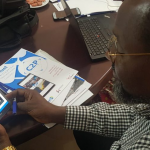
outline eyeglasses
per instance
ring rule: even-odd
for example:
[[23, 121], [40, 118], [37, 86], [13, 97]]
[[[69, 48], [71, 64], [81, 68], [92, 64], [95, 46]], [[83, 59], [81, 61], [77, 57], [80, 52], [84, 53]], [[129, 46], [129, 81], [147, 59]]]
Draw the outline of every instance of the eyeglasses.
[[132, 53], [128, 54], [120, 53], [118, 52], [117, 41], [117, 37], [114, 35], [112, 35], [108, 42], [108, 50], [105, 55], [106, 55], [106, 58], [112, 62], [113, 64], [116, 58], [116, 56], [141, 56], [144, 55], [142, 56], [146, 55], [150, 55], [150, 53]]

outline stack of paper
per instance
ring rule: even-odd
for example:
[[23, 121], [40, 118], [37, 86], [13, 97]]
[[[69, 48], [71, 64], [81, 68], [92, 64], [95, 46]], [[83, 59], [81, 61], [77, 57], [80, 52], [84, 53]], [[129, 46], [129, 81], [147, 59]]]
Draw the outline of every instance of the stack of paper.
[[[2, 65], [0, 67], [0, 82], [1, 82], [15, 89], [22, 88], [34, 89], [35, 90], [39, 93], [48, 101], [56, 105], [61, 106], [80, 105], [90, 97], [93, 95], [89, 90], [91, 84], [86, 81], [77, 74], [78, 72], [77, 70], [70, 68], [59, 62], [52, 57], [44, 51], [40, 50], [35, 54], [26, 50], [22, 49], [21, 49], [12, 57], [6, 62]], [[54, 125], [55, 124], [45, 124], [48, 128]]]
[[[59, 106], [74, 105], [80, 105], [86, 100], [93, 95], [88, 89], [91, 87], [91, 84], [86, 81], [82, 78], [77, 75], [70, 81], [70, 82], [63, 91], [63, 92], [60, 93], [56, 98], [51, 100], [51, 99], [49, 100], [49, 96], [50, 97], [48, 94], [45, 98], [50, 101], [52, 103]], [[60, 62], [59, 62], [54, 58], [45, 52], [41, 50], [39, 50], [35, 53], [46, 58], [50, 60], [61, 64]]]
[[[81, 12], [81, 15], [86, 15], [97, 12], [102, 12], [113, 11], [117, 11], [121, 5], [122, 3], [122, 1], [105, 0], [67, 0], [67, 3], [71, 9], [74, 8], [79, 8]], [[53, 4], [58, 11], [64, 10], [63, 6], [62, 6], [61, 2], [57, 2], [59, 3], [53, 3]]]

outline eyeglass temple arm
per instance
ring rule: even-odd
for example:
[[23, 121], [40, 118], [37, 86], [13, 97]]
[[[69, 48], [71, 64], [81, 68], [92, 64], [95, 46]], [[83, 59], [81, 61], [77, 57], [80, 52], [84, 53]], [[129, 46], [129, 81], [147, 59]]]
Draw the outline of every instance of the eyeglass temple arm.
[[110, 53], [107, 55], [114, 56], [120, 55], [121, 57], [121, 55], [124, 56], [122, 55], [129, 56], [135, 56], [140, 55], [138, 56], [146, 55], [150, 55], [150, 53], [139, 53], [135, 54], [137, 53], [133, 54], [110, 54]]

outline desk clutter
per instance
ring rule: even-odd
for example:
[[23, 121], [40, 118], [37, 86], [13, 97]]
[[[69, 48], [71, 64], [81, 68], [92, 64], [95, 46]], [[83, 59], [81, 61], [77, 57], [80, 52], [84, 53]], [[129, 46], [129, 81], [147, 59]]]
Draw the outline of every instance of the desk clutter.
[[[31, 52], [24, 49], [20, 49], [15, 55], [10, 58], [10, 59], [0, 66], [0, 82], [11, 88], [16, 89], [20, 88], [25, 89], [25, 88], [35, 90], [39, 93], [48, 101], [53, 104], [60, 106], [80, 105], [93, 95], [89, 89], [91, 86], [91, 84], [78, 75], [78, 71], [74, 69], [70, 68], [59, 62], [51, 56], [45, 52], [41, 50], [38, 50], [35, 54]], [[46, 124], [45, 126], [49, 128], [55, 124], [50, 123], [52, 124]]]
[[[122, 1], [106, 0], [68, 0], [66, 1], [67, 3], [71, 9], [74, 8], [79, 8], [81, 12], [81, 15], [88, 15], [92, 13], [99, 12], [115, 11], [119, 11], [118, 10], [122, 3]], [[55, 2], [58, 1], [56, 2], [58, 3], [53, 3], [53, 4], [58, 11], [60, 11], [64, 10], [64, 9], [60, 0], [51, 0], [51, 2]]]
[[[80, 6], [74, 5], [72, 6], [67, 3], [72, 2], [75, 0], [71, 0], [65, 1], [66, 0], [61, 0], [61, 4], [60, 2], [56, 3], [58, 5], [53, 5], [61, 8], [61, 7], [65, 8], [64, 12], [65, 12], [67, 17], [60, 17], [63, 11], [59, 11], [54, 13], [53, 14], [54, 21], [55, 20], [63, 18], [67, 19], [72, 27], [79, 37], [79, 39], [83, 39], [85, 40], [80, 40], [86, 47], [90, 57], [92, 61], [97, 61], [106, 59], [105, 54], [108, 50], [108, 43], [111, 38], [112, 38], [113, 34], [112, 30], [115, 23], [115, 18], [116, 14], [117, 13], [112, 10], [107, 10], [108, 8], [107, 6], [105, 10], [100, 8], [102, 6], [100, 1], [96, 0], [89, 0], [86, 2], [84, 2], [84, 6], [88, 11], [83, 12]], [[74, 17], [73, 13], [73, 8], [74, 6], [79, 8], [76, 8], [76, 12], [81, 12], [75, 14], [79, 14], [78, 17]], [[97, 4], [95, 5], [99, 7], [96, 11], [96, 8], [91, 4]], [[111, 4], [112, 3], [108, 4], [111, 5], [113, 9], [114, 8], [113, 3]], [[85, 0], [81, 1], [76, 0], [80, 3], [84, 1]], [[87, 7], [90, 2], [91, 7]], [[103, 11], [105, 11], [103, 13], [99, 13]], [[116, 7], [119, 8], [119, 7], [120, 6]]]

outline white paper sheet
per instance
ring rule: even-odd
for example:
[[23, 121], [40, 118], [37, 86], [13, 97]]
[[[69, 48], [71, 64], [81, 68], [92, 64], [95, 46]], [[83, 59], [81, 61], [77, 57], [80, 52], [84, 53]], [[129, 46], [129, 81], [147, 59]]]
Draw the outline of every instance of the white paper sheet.
[[80, 95], [83, 95], [91, 86], [91, 84], [86, 81], [84, 81], [84, 82], [73, 94], [64, 101], [63, 106], [67, 106], [69, 103], [73, 103], [74, 102], [80, 97], [82, 96]]
[[40, 77], [48, 81], [50, 81], [55, 84], [55, 86], [45, 97], [45, 99], [49, 101], [53, 101], [64, 89], [74, 77], [78, 72], [78, 71], [65, 66], [61, 64], [48, 59], [47, 58], [46, 63], [45, 70], [40, 73], [35, 70], [31, 71], [31, 73]]
[[56, 2], [57, 2], [57, 0], [50, 0], [50, 2], [53, 2], [51, 3]]
[[67, 106], [79, 106], [92, 96], [94, 94], [90, 91], [88, 90], [82, 95], [80, 96], [82, 97], [80, 97], [74, 102], [69, 103]]
[[58, 106], [62, 106], [63, 103], [72, 85], [74, 81], [74, 78], [67, 86], [59, 96], [53, 101], [51, 103]]
[[61, 2], [56, 2], [58, 3], [53, 3], [54, 7], [59, 11], [65, 10], [64, 9], [62, 5]]
[[[70, 9], [75, 8], [79, 8], [81, 12], [82, 15], [85, 15], [90, 14], [96, 12], [100, 12], [113, 11], [117, 11], [122, 3], [122, 2], [119, 1], [119, 2], [114, 1], [110, 0], [68, 0], [67, 3], [69, 5]], [[64, 10], [62, 6], [61, 2], [60, 2], [53, 4], [58, 11]]]

